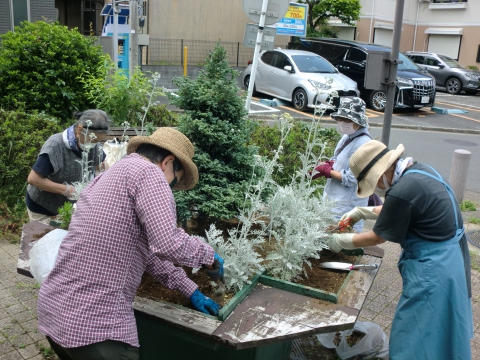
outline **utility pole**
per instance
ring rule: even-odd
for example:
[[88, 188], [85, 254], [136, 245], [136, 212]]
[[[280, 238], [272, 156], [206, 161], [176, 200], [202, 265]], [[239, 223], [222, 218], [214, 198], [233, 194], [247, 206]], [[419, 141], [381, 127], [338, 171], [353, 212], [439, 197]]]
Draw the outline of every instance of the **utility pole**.
[[120, 12], [119, 8], [117, 6], [117, 0], [113, 0], [112, 2], [113, 12], [113, 34], [112, 38], [113, 44], [113, 60], [116, 68], [117, 66], [118, 68], [118, 15]]
[[129, 77], [133, 76], [133, 73], [136, 66], [138, 66], [138, 27], [139, 29], [138, 20], [138, 5], [140, 0], [130, 0], [130, 17], [129, 21], [130, 25], [130, 56]]
[[404, 5], [404, 0], [396, 0], [396, 6], [393, 35], [391, 54], [389, 68], [389, 72], [387, 94], [387, 99], [384, 114], [384, 121], [382, 135], [382, 141], [388, 148], [391, 127], [396, 88], [397, 69], [399, 62], [399, 50], [401, 37]]

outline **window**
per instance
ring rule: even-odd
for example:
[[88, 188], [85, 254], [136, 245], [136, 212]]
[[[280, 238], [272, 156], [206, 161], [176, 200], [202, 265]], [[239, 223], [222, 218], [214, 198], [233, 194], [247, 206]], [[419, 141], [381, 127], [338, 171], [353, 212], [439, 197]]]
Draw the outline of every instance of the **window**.
[[278, 54], [276, 59], [275, 66], [275, 67], [280, 69], [284, 69], [285, 66], [291, 66], [291, 64], [287, 57], [286, 56], [282, 54]]
[[274, 52], [266, 52], [266, 53], [262, 55], [261, 60], [265, 63], [269, 65], [273, 64], [272, 63], [272, 60], [275, 54]]
[[468, 2], [468, 0], [433, 0], [433, 3], [457, 3]]
[[21, 22], [26, 20], [30, 20], [30, 15], [29, 17], [30, 9], [30, 0], [10, 0], [11, 18], [11, 23], [13, 24], [12, 29], [12, 31], [14, 26], [19, 26]]
[[437, 59], [429, 57], [426, 57], [426, 59], [425, 64], [431, 66], [437, 66], [439, 65], [439, 61]]
[[414, 63], [419, 64], [424, 64], [424, 56], [422, 55], [407, 55], [407, 57], [411, 59]]
[[477, 63], [480, 62], [480, 45], [478, 45], [477, 56], [476, 61]]
[[347, 56], [346, 60], [347, 60], [360, 63], [365, 62], [366, 62], [367, 58], [367, 54], [359, 49], [351, 48]]

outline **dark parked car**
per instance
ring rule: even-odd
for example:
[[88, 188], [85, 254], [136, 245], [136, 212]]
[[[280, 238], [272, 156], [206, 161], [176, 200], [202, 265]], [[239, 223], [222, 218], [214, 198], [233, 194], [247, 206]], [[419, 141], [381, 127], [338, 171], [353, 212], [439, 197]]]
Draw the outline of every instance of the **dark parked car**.
[[436, 85], [439, 87], [445, 88], [448, 93], [453, 94], [458, 94], [463, 90], [468, 94], [476, 94], [480, 86], [480, 72], [470, 69], [464, 67], [454, 59], [446, 55], [438, 54], [427, 52], [419, 52], [409, 51], [404, 54], [418, 65], [426, 68], [430, 74], [434, 76], [436, 80]]
[[[325, 58], [338, 68], [340, 72], [357, 82], [358, 88], [365, 99], [373, 110], [384, 111], [386, 103], [386, 91], [373, 89], [367, 89], [364, 87], [367, 58], [369, 51], [392, 51], [389, 47], [376, 44], [329, 38], [303, 38], [298, 42], [290, 43], [288, 48], [304, 49], [318, 54]], [[395, 108], [410, 108], [433, 107], [435, 99], [435, 79], [427, 71], [423, 70], [405, 56], [400, 53], [398, 58], [404, 62], [398, 65], [397, 80], [397, 86], [395, 98]]]

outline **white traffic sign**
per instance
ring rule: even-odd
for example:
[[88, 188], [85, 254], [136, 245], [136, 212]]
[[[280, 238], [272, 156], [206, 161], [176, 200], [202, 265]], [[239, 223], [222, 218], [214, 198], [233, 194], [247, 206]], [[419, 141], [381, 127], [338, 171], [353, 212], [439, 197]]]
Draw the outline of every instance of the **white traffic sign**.
[[[268, 25], [275, 24], [283, 18], [287, 11], [289, 7], [289, 0], [268, 0], [268, 4], [267, 8], [265, 12], [265, 16], [264, 25]], [[250, 19], [250, 20], [256, 24], [260, 24], [260, 18], [262, 14], [262, 8], [263, 0], [244, 0], [243, 2], [244, 10], [246, 14]]]

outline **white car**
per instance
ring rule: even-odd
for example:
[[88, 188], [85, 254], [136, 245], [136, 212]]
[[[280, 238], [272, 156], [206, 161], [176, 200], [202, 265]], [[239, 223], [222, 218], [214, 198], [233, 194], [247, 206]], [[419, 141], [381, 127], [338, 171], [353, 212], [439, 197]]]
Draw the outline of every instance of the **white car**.
[[[277, 98], [293, 102], [295, 108], [302, 111], [308, 108], [320, 107], [331, 110], [337, 109], [341, 97], [352, 97], [359, 96], [359, 91], [357, 87], [357, 83], [341, 73], [328, 61], [315, 53], [299, 50], [289, 50], [278, 49], [269, 51], [262, 51], [259, 58], [253, 91], [270, 95]], [[242, 75], [243, 83], [247, 92], [249, 84], [252, 65], [250, 63]], [[330, 95], [334, 91], [338, 92], [338, 97], [330, 99]]]

